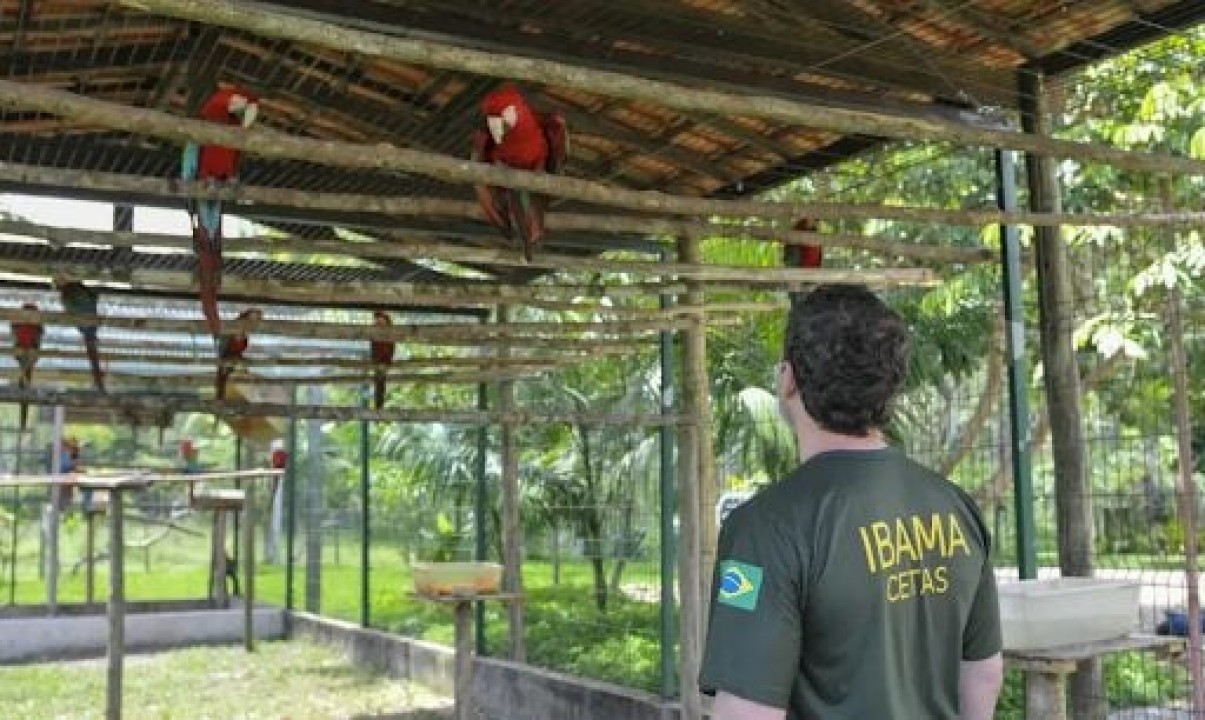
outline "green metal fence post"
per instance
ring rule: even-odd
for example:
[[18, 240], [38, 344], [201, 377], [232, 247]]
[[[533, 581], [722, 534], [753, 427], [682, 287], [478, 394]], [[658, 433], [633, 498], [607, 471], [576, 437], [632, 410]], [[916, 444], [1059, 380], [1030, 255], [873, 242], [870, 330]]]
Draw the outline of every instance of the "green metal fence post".
[[[674, 449], [675, 427], [664, 425], [659, 428], [660, 473], [660, 599], [661, 603], [660, 616], [661, 693], [664, 698], [673, 697], [677, 688], [675, 640], [676, 634], [674, 567], [676, 559], [674, 512], [676, 494], [674, 470]], [[660, 414], [667, 415], [674, 414], [673, 379], [673, 332], [663, 331], [659, 335], [660, 375]], [[661, 309], [668, 309], [672, 302], [669, 296], [663, 294], [660, 299]], [[662, 250], [661, 261], [669, 261], [668, 252]]]
[[[1001, 225], [1002, 266], [1007, 345], [1007, 363], [1009, 379], [1009, 407], [1011, 454], [1014, 477], [1014, 502], [1016, 522], [1016, 548], [1019, 576], [1022, 580], [1036, 578], [1037, 568], [1031, 445], [1032, 440], [1028, 398], [1029, 377], [1025, 354], [1025, 327], [1022, 303], [1022, 272], [1020, 241], [1016, 225]], [[998, 207], [1005, 211], [1015, 211], [1017, 207], [1016, 164], [1012, 152], [995, 150]]]
[[[370, 622], [370, 547], [369, 543], [370, 533], [370, 429], [368, 420], [360, 420], [361, 498], [362, 513], [361, 524], [361, 627], [368, 627]], [[362, 405], [368, 408], [370, 392], [366, 385], [362, 395]]]

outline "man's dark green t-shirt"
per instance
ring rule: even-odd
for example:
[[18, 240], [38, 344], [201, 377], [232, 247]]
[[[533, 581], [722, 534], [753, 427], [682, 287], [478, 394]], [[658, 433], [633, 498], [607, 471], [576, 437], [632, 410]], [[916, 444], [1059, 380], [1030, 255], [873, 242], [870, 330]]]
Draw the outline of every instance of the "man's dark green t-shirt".
[[826, 452], [809, 459], [786, 479], [765, 490], [734, 511], [724, 523], [720, 536], [700, 688], [709, 695], [720, 691], [787, 711], [788, 720], [958, 720], [960, 660], [984, 660], [1002, 649], [995, 578], [989, 556], [989, 535], [974, 501], [958, 487], [892, 448], [882, 450]]

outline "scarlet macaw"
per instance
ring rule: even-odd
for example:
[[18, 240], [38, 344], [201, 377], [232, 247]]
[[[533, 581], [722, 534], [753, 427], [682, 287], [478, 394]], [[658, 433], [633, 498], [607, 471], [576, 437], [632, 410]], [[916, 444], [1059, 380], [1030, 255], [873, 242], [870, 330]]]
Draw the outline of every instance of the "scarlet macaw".
[[[818, 245], [803, 244], [801, 245], [784, 245], [783, 262], [785, 267], [817, 268], [821, 267], [823, 258], [823, 247]], [[817, 221], [809, 218], [805, 218], [796, 222], [792, 228], [797, 231], [814, 232], [819, 231], [819, 225]], [[793, 292], [788, 294], [792, 305], [800, 299], [800, 294]]]
[[[234, 371], [234, 364], [244, 359], [244, 354], [249, 345], [249, 339], [246, 331], [240, 330], [237, 334], [221, 336], [219, 343], [219, 363], [216, 376], [215, 397], [219, 400], [224, 400], [227, 381]], [[236, 320], [257, 322], [262, 319], [262, 311], [257, 308], [250, 308], [241, 313]]]
[[[374, 407], [379, 410], [383, 405], [385, 400], [388, 369], [394, 358], [395, 350], [395, 342], [388, 340], [371, 340], [370, 345], [370, 357], [374, 365]], [[393, 325], [390, 316], [382, 311], [375, 311], [374, 316], [374, 324], [379, 327], [387, 327]]]
[[[211, 333], [216, 339], [220, 332], [221, 321], [217, 305], [217, 294], [221, 284], [222, 244], [222, 217], [221, 202], [217, 200], [189, 200], [188, 206], [193, 232], [193, 245], [197, 260], [197, 269], [202, 310]], [[220, 182], [237, 181], [241, 153], [237, 150], [220, 146], [204, 145], [189, 141], [183, 150], [181, 176], [184, 181], [198, 181], [213, 185]], [[199, 113], [200, 118], [216, 123], [250, 128], [258, 116], [258, 97], [239, 87], [218, 88], [204, 103]]]
[[[97, 315], [99, 293], [78, 281], [58, 282], [58, 287], [64, 308], [71, 314]], [[106, 392], [99, 350], [98, 329], [96, 325], [82, 325], [77, 327], [83, 338], [95, 386], [102, 393]]]
[[[15, 322], [11, 325], [16, 358], [19, 365], [20, 371], [18, 386], [21, 390], [27, 390], [31, 383], [32, 373], [38, 359], [38, 355], [44, 334], [44, 327], [39, 323], [35, 322], [29, 323]], [[19, 426], [21, 434], [25, 431], [27, 423], [28, 405], [23, 400], [20, 404]], [[22, 309], [37, 311], [39, 306], [31, 302], [22, 304]]]
[[[521, 170], [561, 174], [568, 156], [569, 140], [565, 119], [559, 112], [539, 113], [533, 110], [513, 84], [507, 83], [485, 95], [481, 105], [485, 126], [474, 133], [471, 159]], [[534, 248], [542, 242], [545, 234], [544, 215], [548, 199], [525, 190], [479, 185], [474, 188], [487, 218], [510, 242], [522, 242], [525, 258], [530, 262]]]

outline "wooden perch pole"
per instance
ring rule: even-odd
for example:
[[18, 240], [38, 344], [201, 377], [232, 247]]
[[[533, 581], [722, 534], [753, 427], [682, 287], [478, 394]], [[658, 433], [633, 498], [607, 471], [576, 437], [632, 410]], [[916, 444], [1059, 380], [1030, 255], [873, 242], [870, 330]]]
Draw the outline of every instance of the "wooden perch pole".
[[[909, 140], [924, 140], [1003, 148], [1091, 163], [1104, 163], [1129, 171], [1170, 172], [1197, 175], [1205, 174], [1205, 163], [1186, 157], [1137, 153], [1104, 146], [1033, 136], [929, 118], [901, 117], [890, 113], [834, 107], [817, 102], [716, 91], [547, 60], [500, 54], [410, 37], [367, 32], [243, 2], [224, 0], [121, 0], [124, 6], [269, 37], [311, 44], [361, 56], [386, 58], [412, 64], [511, 80], [522, 80], [639, 101], [701, 114], [737, 117], [760, 117], [784, 123], [849, 134], [861, 134]], [[67, 116], [86, 124], [96, 119], [84, 114]]]
[[[0, 162], [0, 180], [22, 185], [61, 187], [166, 197], [221, 199], [230, 203], [236, 216], [238, 204], [264, 204], [330, 211], [393, 216], [448, 216], [485, 220], [477, 203], [443, 198], [423, 198], [314, 192], [301, 190], [247, 186], [213, 189], [194, 183], [116, 173], [86, 172]], [[1062, 225], [1077, 227], [1131, 227], [1164, 225], [1200, 221], [1204, 213], [1179, 213], [1169, 216], [1162, 213], [1041, 213], [1021, 210], [1005, 212], [995, 209], [957, 210], [863, 204], [815, 203], [795, 202], [778, 219], [791, 224], [801, 216], [825, 220], [856, 220], [879, 219], [964, 226], [980, 226], [1004, 223], [1035, 226]], [[848, 245], [869, 248], [862, 236], [845, 236], [820, 233], [809, 234], [770, 227], [679, 220], [674, 218], [553, 213], [546, 218], [549, 229], [653, 233], [672, 235], [712, 235], [773, 240], [791, 239], [792, 244], [808, 243], [841, 245], [841, 238], [859, 238]], [[951, 247], [916, 245], [892, 242], [890, 249], [901, 257], [958, 262], [971, 262]], [[750, 215], [719, 207], [707, 217], [747, 219]], [[925, 257], [908, 251], [910, 247], [935, 247], [935, 256]], [[982, 249], [969, 248], [979, 262], [987, 261]], [[954, 253], [946, 258], [946, 249]]]
[[[662, 293], [672, 295], [686, 290], [683, 284], [638, 283], [619, 285], [569, 285], [565, 284], [509, 285], [485, 282], [449, 283], [408, 283], [342, 282], [337, 284], [244, 278], [227, 272], [223, 278], [222, 297], [239, 297], [245, 302], [255, 302], [265, 298], [282, 302], [302, 301], [355, 306], [387, 300], [400, 304], [421, 304], [450, 307], [484, 307], [501, 301], [558, 310], [591, 310], [590, 300], [634, 298], [654, 298]], [[75, 280], [117, 282], [143, 289], [166, 289], [192, 293], [196, 291], [194, 273], [183, 271], [142, 270], [103, 266], [73, 261], [36, 261], [0, 258], [0, 270], [38, 277], [57, 276]], [[910, 270], [903, 278], [912, 279]]]
[[[183, 184], [173, 180], [113, 173], [76, 171], [0, 162], [0, 180], [37, 186], [74, 187], [82, 189], [184, 199], [219, 196], [246, 204], [258, 204], [382, 215], [381, 225], [388, 228], [387, 216], [444, 216], [485, 221], [477, 203], [441, 198], [418, 198], [326, 193], [243, 185], [236, 189], [212, 190], [196, 184]], [[994, 260], [994, 252], [986, 248], [968, 248], [912, 243], [876, 237], [796, 231], [788, 225], [779, 227], [686, 220], [648, 216], [617, 216], [594, 214], [551, 213], [545, 218], [549, 230], [587, 231], [605, 233], [631, 233], [676, 236], [713, 236], [862, 249], [880, 256], [910, 258], [922, 261], [977, 263]], [[869, 212], [868, 206], [825, 204], [822, 211], [812, 215], [831, 219], [854, 218]]]
[[[550, 368], [530, 368], [503, 370], [484, 369], [468, 372], [418, 373], [410, 372], [392, 372], [387, 375], [390, 382], [413, 384], [476, 384], [480, 382], [523, 379], [545, 376], [554, 370]], [[117, 372], [107, 371], [106, 380], [116, 387], [131, 388], [155, 388], [165, 391], [186, 387], [213, 387], [214, 373], [173, 373], [151, 374], [143, 372]], [[371, 375], [367, 372], [335, 375], [263, 375], [236, 372], [229, 382], [244, 385], [307, 385], [362, 384], [371, 380]], [[37, 380], [42, 383], [75, 382], [86, 386], [94, 383], [90, 369], [72, 369], [51, 368], [37, 371]], [[14, 385], [20, 372], [11, 368], [0, 372], [0, 378]], [[323, 364], [317, 361], [311, 365], [318, 368]]]
[[[701, 260], [690, 263], [663, 263], [652, 261], [625, 261], [542, 253], [528, 262], [509, 248], [473, 247], [448, 243], [319, 241], [291, 239], [232, 238], [223, 242], [225, 252], [325, 254], [373, 259], [437, 259], [450, 262], [538, 268], [574, 272], [608, 272], [637, 276], [674, 277], [698, 280], [748, 282], [758, 284], [776, 284], [784, 282], [822, 283], [855, 281], [874, 285], [880, 273], [872, 270], [841, 270], [829, 268], [801, 269], [739, 265], [704, 264]], [[111, 247], [148, 247], [177, 249], [191, 253], [192, 239], [180, 236], [64, 229], [16, 221], [0, 221], [0, 233], [11, 233], [44, 240], [57, 247], [70, 243], [107, 245]], [[892, 283], [899, 278], [893, 271], [882, 278]], [[932, 273], [916, 272], [918, 279], [933, 279]]]
[[[751, 200], [727, 200], [671, 195], [652, 190], [636, 191], [578, 178], [522, 171], [452, 157], [399, 148], [383, 143], [373, 145], [303, 138], [264, 128], [236, 128], [144, 108], [139, 108], [9, 80], [0, 80], [0, 106], [85, 119], [100, 126], [183, 143], [190, 141], [236, 148], [261, 157], [296, 160], [355, 170], [382, 170], [420, 174], [451, 183], [487, 184], [531, 190], [541, 194], [631, 210], [693, 216], [761, 217], [789, 221], [802, 217], [832, 219], [832, 208], [796, 202], [770, 202]], [[1001, 211], [969, 211], [871, 206], [869, 217], [949, 222], [952, 218], [1021, 223]], [[1205, 166], [1205, 162], [1190, 160], [1190, 164]]]
[[[235, 319], [229, 320], [225, 325], [230, 333], [244, 331], [251, 335], [363, 341], [374, 339], [414, 342], [465, 344], [487, 343], [560, 348], [579, 351], [592, 347], [632, 346], [634, 338], [620, 340], [567, 337], [570, 332], [637, 335], [684, 327], [691, 322], [688, 317], [657, 322], [630, 321], [605, 323], [583, 322], [537, 322], [515, 323], [502, 327], [472, 323], [438, 323], [383, 326], [360, 324], [267, 319], [252, 323]], [[204, 320], [93, 315], [1, 308], [0, 321], [39, 322], [46, 326], [75, 326], [83, 325], [149, 331], [206, 334]], [[739, 318], [723, 318], [716, 321], [717, 325], [734, 325], [743, 321]], [[549, 335], [554, 337], [536, 337], [526, 333]]]
[[250, 403], [228, 399], [222, 402], [192, 394], [146, 395], [103, 394], [89, 390], [62, 391], [33, 388], [23, 391], [13, 386], [0, 386], [0, 402], [16, 403], [24, 400], [32, 406], [59, 406], [111, 410], [115, 422], [119, 422], [123, 414], [131, 411], [148, 413], [185, 412], [206, 413], [220, 417], [290, 417], [340, 421], [366, 420], [386, 422], [467, 424], [472, 425], [507, 422], [518, 425], [533, 424], [581, 424], [593, 426], [614, 426], [657, 427], [691, 421], [678, 415], [670, 416], [655, 414], [611, 414], [527, 412], [394, 408], [388, 407], [377, 410], [355, 406], [309, 405], [293, 405], [286, 403]]
[[[556, 353], [539, 358], [519, 357], [504, 358], [478, 357], [445, 357], [400, 359], [391, 364], [391, 370], [397, 372], [416, 372], [421, 370], [490, 369], [522, 368], [534, 371], [570, 367], [596, 359], [596, 354]], [[264, 357], [250, 354], [242, 360], [231, 364], [254, 368], [299, 367], [318, 366], [349, 369], [370, 369], [374, 364], [366, 359], [316, 355], [305, 357]], [[107, 363], [131, 362], [169, 366], [201, 366], [215, 368], [221, 363], [211, 354], [199, 355], [159, 355], [134, 351], [130, 352], [112, 350], [106, 342], [103, 358]], [[58, 350], [40, 349], [37, 354], [40, 359], [88, 359], [85, 350]], [[13, 349], [3, 342], [8, 337], [0, 333], [0, 357], [13, 354]]]

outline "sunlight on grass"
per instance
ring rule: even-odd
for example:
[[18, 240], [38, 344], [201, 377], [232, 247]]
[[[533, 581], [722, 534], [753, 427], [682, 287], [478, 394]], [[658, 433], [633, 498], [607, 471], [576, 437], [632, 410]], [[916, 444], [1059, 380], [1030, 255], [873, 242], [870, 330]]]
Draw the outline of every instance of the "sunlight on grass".
[[[424, 688], [352, 667], [346, 658], [328, 648], [305, 642], [263, 642], [251, 657], [240, 648], [199, 648], [152, 655], [130, 656], [125, 667], [124, 716], [131, 719], [182, 720], [189, 718], [289, 718], [295, 720], [337, 718], [435, 720], [449, 716], [436, 710], [446, 708], [448, 702]], [[105, 694], [105, 666], [102, 660], [0, 668], [0, 705], [6, 717], [33, 720], [65, 718], [80, 720], [103, 717]]]

